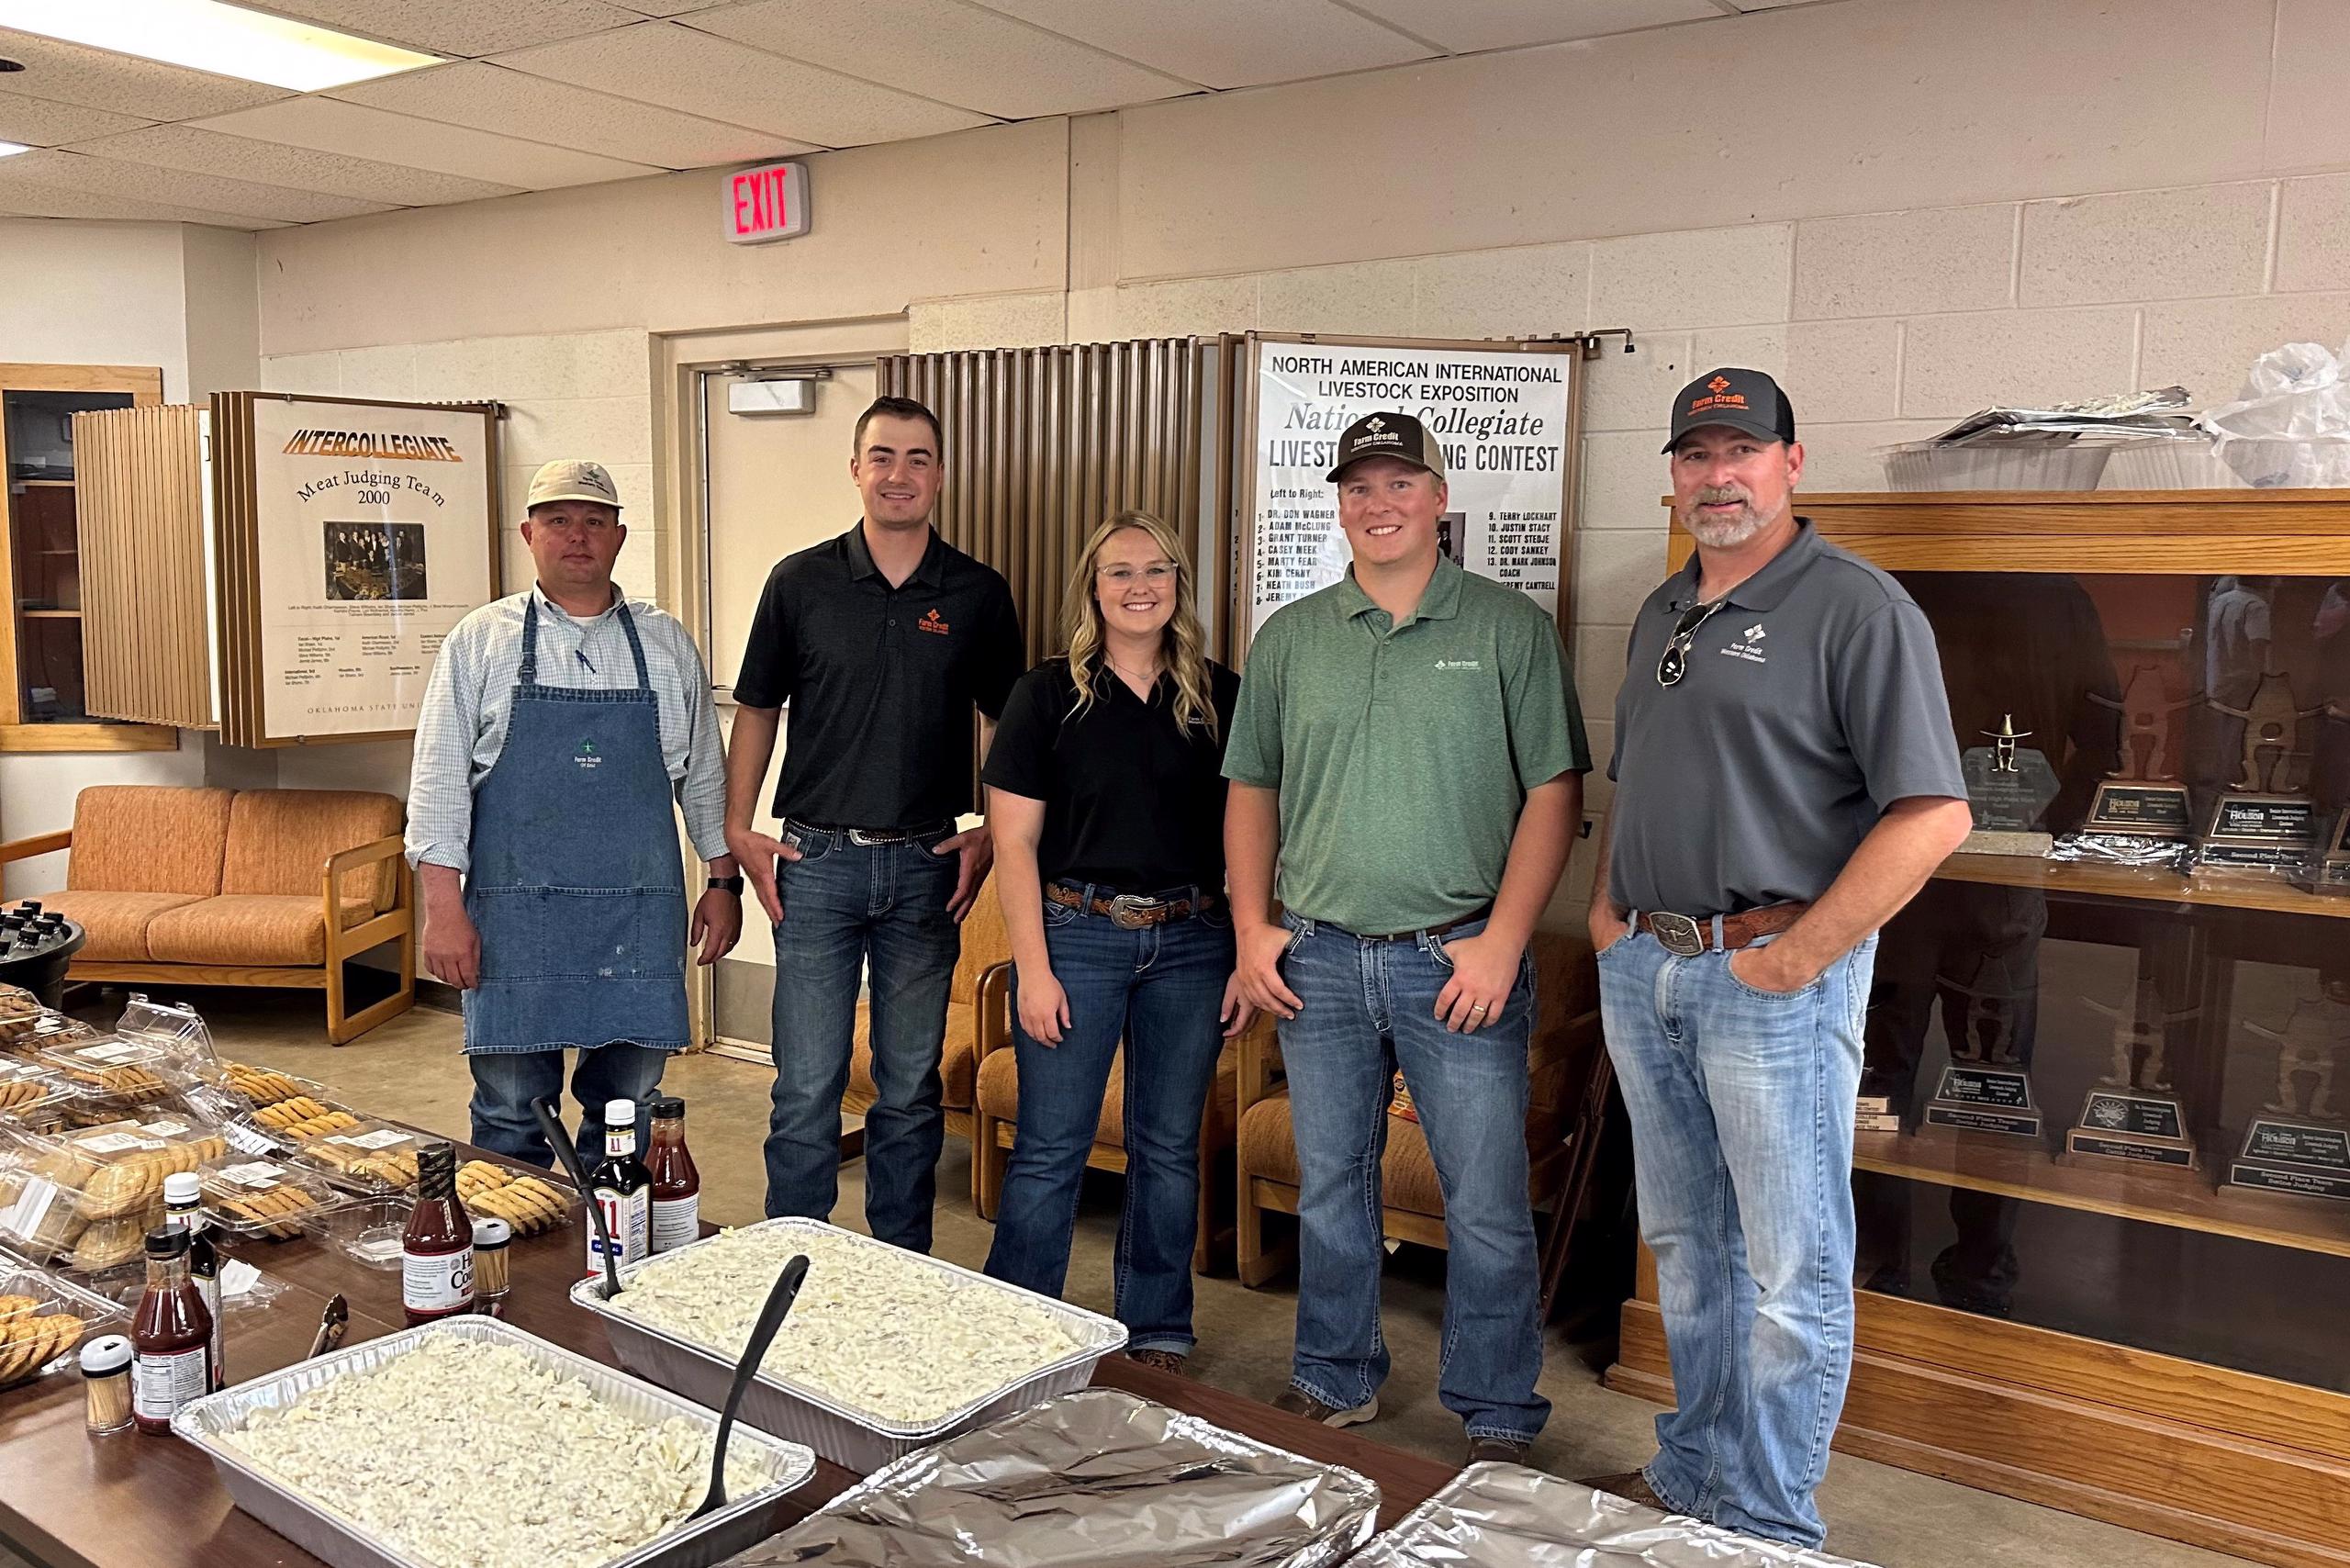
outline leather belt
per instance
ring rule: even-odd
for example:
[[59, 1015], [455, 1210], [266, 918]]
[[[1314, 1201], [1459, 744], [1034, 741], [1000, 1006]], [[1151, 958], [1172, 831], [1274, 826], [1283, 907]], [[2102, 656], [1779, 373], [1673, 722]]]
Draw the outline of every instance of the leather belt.
[[873, 830], [853, 827], [837, 827], [789, 818], [786, 826], [805, 832], [843, 834], [853, 844], [867, 846], [903, 844], [940, 832], [952, 832], [953, 822], [941, 822], [903, 829]]
[[1394, 941], [1416, 938], [1422, 936], [1440, 938], [1472, 924], [1488, 919], [1493, 912], [1493, 906], [1488, 904], [1475, 911], [1437, 925], [1387, 934], [1348, 933], [1364, 941]]
[[[1668, 952], [1682, 958], [1695, 957], [1715, 946], [1713, 919], [1704, 919], [1666, 912], [1639, 912], [1634, 920], [1638, 928], [1654, 935]], [[1762, 937], [1777, 935], [1790, 928], [1811, 905], [1791, 901], [1721, 917], [1721, 948], [1727, 951], [1746, 947]]]
[[1107, 917], [1122, 929], [1141, 929], [1180, 921], [1213, 911], [1217, 902], [1214, 894], [1169, 899], [1131, 894], [1118, 894], [1106, 898], [1059, 883], [1050, 883], [1044, 888], [1045, 900], [1056, 905]]

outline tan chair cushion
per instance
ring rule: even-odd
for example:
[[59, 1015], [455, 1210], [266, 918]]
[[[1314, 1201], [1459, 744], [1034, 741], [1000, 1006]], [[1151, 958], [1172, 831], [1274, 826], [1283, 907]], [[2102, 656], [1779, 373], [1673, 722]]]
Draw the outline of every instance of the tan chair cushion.
[[167, 912], [200, 902], [197, 895], [186, 893], [97, 890], [71, 890], [34, 895], [45, 909], [60, 913], [84, 928], [87, 940], [76, 958], [93, 961], [149, 962], [148, 938], [151, 922]]
[[[1016, 1052], [1011, 1048], [993, 1051], [979, 1066], [975, 1081], [976, 1105], [983, 1113], [1016, 1125], [1018, 1119], [1019, 1084]], [[1235, 1135], [1237, 1052], [1228, 1044], [1219, 1058], [1205, 1125], [1206, 1146], [1212, 1152], [1231, 1148]], [[1097, 1126], [1095, 1143], [1113, 1148], [1123, 1148], [1123, 1087], [1125, 1054], [1122, 1048], [1113, 1065]]]
[[[975, 1006], [952, 1000], [947, 1005], [941, 1067], [943, 1107], [955, 1111], [968, 1111], [973, 1103]], [[872, 1072], [867, 1002], [858, 1002], [854, 1028], [848, 1095], [867, 1103], [878, 1097]]]
[[[1441, 1191], [1426, 1137], [1418, 1124], [1393, 1114], [1387, 1118], [1387, 1144], [1382, 1161], [1382, 1203], [1385, 1207], [1440, 1218], [1444, 1212]], [[1301, 1180], [1292, 1131], [1290, 1098], [1281, 1093], [1251, 1106], [1240, 1120], [1237, 1145], [1242, 1170], [1248, 1174], [1295, 1186]]]
[[[378, 792], [299, 790], [255, 790], [237, 792], [229, 812], [223, 868], [218, 891], [227, 894], [302, 895], [316, 904], [321, 893], [324, 861], [340, 851], [359, 847], [401, 831], [403, 808], [397, 798]], [[375, 911], [389, 910], [396, 893], [396, 869], [388, 860], [345, 878], [341, 891], [367, 898]]]
[[75, 799], [73, 839], [68, 860], [68, 890], [75, 891], [102, 890], [213, 896], [220, 891], [232, 791], [217, 789], [151, 786], [100, 785], [83, 788]]
[[[147, 929], [149, 958], [160, 962], [260, 967], [319, 965], [325, 958], [325, 933], [319, 895], [229, 894], [188, 904], [158, 916]], [[368, 918], [373, 908], [364, 897], [343, 900], [341, 913], [345, 929]]]
[[951, 985], [950, 997], [955, 1003], [975, 1003], [979, 979], [990, 967], [1012, 960], [1010, 942], [995, 888], [984, 887], [962, 925], [960, 955]]

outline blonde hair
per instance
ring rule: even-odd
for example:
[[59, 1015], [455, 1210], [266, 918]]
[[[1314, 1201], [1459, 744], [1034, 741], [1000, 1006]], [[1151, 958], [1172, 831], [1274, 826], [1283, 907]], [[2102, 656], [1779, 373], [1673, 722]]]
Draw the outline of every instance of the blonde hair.
[[1105, 660], [1102, 619], [1095, 594], [1099, 552], [1114, 534], [1131, 528], [1147, 533], [1175, 569], [1175, 609], [1162, 633], [1162, 658], [1175, 683], [1174, 714], [1180, 727], [1202, 726], [1213, 736], [1218, 728], [1202, 630], [1196, 610], [1192, 569], [1181, 540], [1167, 523], [1149, 512], [1127, 509], [1114, 514], [1092, 530], [1077, 559], [1063, 604], [1067, 655], [1077, 698], [1069, 717], [1082, 713], [1095, 700]]

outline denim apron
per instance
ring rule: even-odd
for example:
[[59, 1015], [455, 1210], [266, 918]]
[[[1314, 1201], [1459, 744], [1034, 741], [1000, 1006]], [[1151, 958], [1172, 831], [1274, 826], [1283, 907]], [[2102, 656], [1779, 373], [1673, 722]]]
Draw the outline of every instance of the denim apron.
[[679, 1049], [688, 1042], [684, 967], [688, 928], [683, 867], [673, 815], [674, 797], [661, 746], [658, 709], [641, 641], [624, 599], [617, 607], [639, 681], [634, 689], [586, 689], [540, 685], [536, 680], [538, 611], [535, 593], [526, 600], [521, 661], [504, 748], [474, 798], [471, 869], [464, 900], [480, 936], [480, 983], [462, 994], [467, 1054], [588, 1048], [622, 1041], [657, 1049]]

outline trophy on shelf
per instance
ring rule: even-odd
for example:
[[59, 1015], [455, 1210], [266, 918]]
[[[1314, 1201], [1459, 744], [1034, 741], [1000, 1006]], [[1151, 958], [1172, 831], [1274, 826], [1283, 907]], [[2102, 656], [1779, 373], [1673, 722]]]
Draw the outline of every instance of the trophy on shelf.
[[1970, 992], [1959, 1036], [1952, 1041], [1952, 1059], [1943, 1069], [1934, 1095], [1926, 1108], [1925, 1120], [1930, 1126], [2034, 1139], [2042, 1137], [2042, 1114], [2033, 1094], [2028, 1071], [2020, 1057], [2015, 1019], [2016, 999]]
[[2117, 707], [2123, 719], [2122, 754], [2119, 770], [2098, 784], [2081, 831], [2093, 834], [2180, 839], [2189, 836], [2193, 824], [2188, 787], [2162, 768], [2170, 749], [2174, 716], [2192, 704], [2192, 699], [2168, 701], [2159, 666], [2135, 666], [2119, 703], [2093, 693], [2088, 700], [2105, 707]]
[[2032, 857], [2044, 857], [2053, 841], [2045, 828], [2044, 816], [2062, 788], [2054, 769], [2042, 751], [2018, 745], [2035, 734], [2031, 730], [2018, 731], [2012, 712], [2003, 716], [1999, 730], [1980, 732], [1992, 745], [1967, 748], [1961, 758], [1974, 818], [1974, 829], [1961, 846], [1962, 852]]
[[2172, 1027], [2199, 1016], [2199, 1009], [2165, 1010], [2155, 978], [2143, 975], [2131, 1002], [2111, 1008], [2087, 998], [2087, 1005], [2113, 1020], [2112, 1056], [2107, 1073], [2087, 1092], [2076, 1124], [2067, 1134], [2065, 1147], [2068, 1154], [2133, 1160], [2192, 1169], [2199, 1164], [2179, 1096], [2168, 1078], [2166, 1047]]
[[2245, 1020], [2245, 1030], [2278, 1045], [2279, 1058], [2275, 1094], [2250, 1121], [2241, 1150], [2230, 1167], [2230, 1185], [2350, 1201], [2350, 1126], [2336, 1097], [2335, 1070], [2344, 1045], [2350, 1042], [2350, 1008], [2329, 999], [2300, 1001], [2281, 1031]]
[[2273, 671], [2264, 674], [2242, 710], [2212, 700], [2214, 710], [2244, 722], [2244, 733], [2238, 771], [2214, 802], [2209, 823], [2201, 837], [2199, 857], [2204, 866], [2269, 870], [2299, 868], [2316, 847], [2318, 822], [2315, 805], [2305, 792], [2287, 788], [2293, 760], [2300, 755], [2296, 745], [2299, 722], [2322, 711], [2298, 709], [2287, 677]]
[[2310, 892], [2335, 896], [2350, 895], [2350, 805], [2336, 812], [2303, 876], [2296, 879], [2296, 884]]

